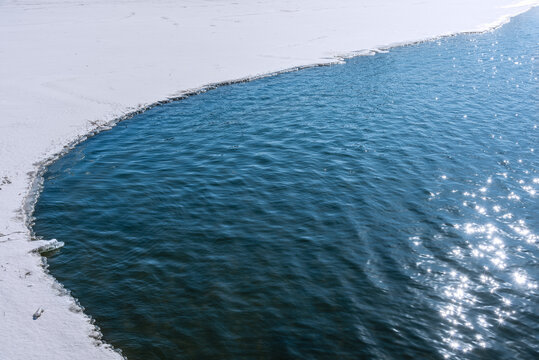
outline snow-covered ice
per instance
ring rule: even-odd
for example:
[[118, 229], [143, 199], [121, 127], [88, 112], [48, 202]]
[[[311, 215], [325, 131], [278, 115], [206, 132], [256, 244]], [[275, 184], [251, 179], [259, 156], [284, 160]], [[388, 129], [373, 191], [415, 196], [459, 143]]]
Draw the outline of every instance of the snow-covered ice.
[[539, 1], [483, 0], [361, 0], [281, 0], [265, 1], [243, 0], [83, 0], [29, 1], [5, 0], [0, 2], [0, 359], [113, 359], [122, 357], [99, 339], [100, 334], [70, 295], [44, 270], [39, 250], [60, 243], [31, 242], [27, 211], [31, 208], [40, 168], [69, 145], [103, 125], [153, 103], [175, 97], [204, 85], [260, 75], [305, 65], [334, 62], [340, 57], [458, 32], [481, 31], [501, 24], [511, 17], [536, 5]]

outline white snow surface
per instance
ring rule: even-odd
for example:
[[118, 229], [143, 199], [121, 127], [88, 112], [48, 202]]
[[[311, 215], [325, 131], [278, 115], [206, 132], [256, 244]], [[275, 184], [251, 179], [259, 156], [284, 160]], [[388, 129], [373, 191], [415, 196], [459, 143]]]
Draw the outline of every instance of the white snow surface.
[[[49, 245], [44, 241], [30, 241], [29, 216], [39, 174], [46, 164], [67, 148], [102, 126], [156, 102], [176, 97], [209, 84], [254, 77], [300, 66], [336, 62], [340, 56], [350, 56], [365, 50], [392, 46], [460, 32], [481, 31], [500, 25], [513, 16], [537, 5], [538, 1], [484, 0], [295, 0], [256, 1], [252, 0], [84, 0], [26, 1], [0, 0], [0, 360], [33, 359], [120, 359], [121, 355], [99, 339], [100, 334], [75, 301], [45, 269], [37, 248]], [[33, 318], [40, 308], [44, 310], [38, 318]]]

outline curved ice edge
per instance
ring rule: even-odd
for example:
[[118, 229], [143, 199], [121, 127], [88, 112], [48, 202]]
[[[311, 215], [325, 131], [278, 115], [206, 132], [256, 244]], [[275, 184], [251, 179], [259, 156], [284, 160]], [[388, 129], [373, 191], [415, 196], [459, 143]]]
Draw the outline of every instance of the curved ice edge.
[[[99, 122], [91, 122], [89, 130], [68, 142], [61, 151], [35, 163], [35, 170], [27, 173], [30, 185], [24, 198], [22, 208], [23, 221], [31, 234], [27, 241], [43, 241], [41, 240], [32, 240], [34, 234], [33, 230], [34, 210], [39, 196], [43, 189], [44, 175], [48, 166], [55, 162], [79, 144], [103, 131], [110, 130], [120, 122], [129, 119], [154, 107], [176, 101], [182, 100], [188, 97], [200, 94], [222, 86], [242, 83], [304, 69], [345, 63], [347, 59], [362, 56], [372, 56], [378, 53], [388, 53], [391, 49], [404, 46], [408, 46], [455, 36], [467, 34], [478, 34], [496, 30], [511, 21], [512, 18], [520, 15], [538, 6], [539, 4], [535, 3], [517, 13], [510, 15], [504, 15], [494, 22], [480, 26], [475, 30], [465, 30], [412, 41], [397, 42], [369, 49], [357, 50], [327, 58], [320, 58], [320, 62], [306, 65], [302, 65], [272, 72], [204, 85], [200, 87], [182, 90], [162, 100], [129, 108], [123, 114], [110, 121]], [[58, 296], [70, 296], [74, 304], [70, 311], [80, 312], [92, 326], [93, 330], [88, 336], [94, 339], [95, 346], [103, 346], [119, 354], [122, 358], [127, 359], [122, 353], [121, 349], [116, 348], [102, 340], [102, 333], [92, 317], [84, 312], [84, 308], [80, 303], [48, 270], [46, 264], [46, 258], [43, 258], [46, 275], [51, 277], [59, 291]], [[38, 250], [33, 252], [41, 254]]]
[[296, 66], [277, 71], [247, 76], [235, 79], [206, 84], [196, 88], [181, 90], [161, 100], [146, 104], [140, 104], [134, 107], [129, 107], [119, 116], [109, 121], [90, 121], [88, 131], [67, 142], [61, 151], [35, 163], [36, 170], [28, 173], [30, 186], [23, 202], [24, 222], [32, 235], [32, 229], [34, 208], [43, 187], [43, 176], [49, 166], [67, 153], [79, 144], [103, 131], [110, 130], [119, 123], [160, 105], [182, 100], [223, 86], [243, 83], [305, 69], [342, 64], [347, 60], [357, 57], [388, 53], [391, 49], [424, 43], [466, 34], [479, 34], [493, 31], [510, 22], [514, 18], [539, 6], [539, 0], [536, 4], [532, 4], [527, 8], [515, 14], [502, 16], [494, 22], [480, 26], [475, 30], [464, 30], [456, 32], [443, 34], [436, 36], [401, 42], [396, 42], [386, 45], [382, 45], [367, 49], [355, 50], [330, 57], [320, 58], [320, 62]]

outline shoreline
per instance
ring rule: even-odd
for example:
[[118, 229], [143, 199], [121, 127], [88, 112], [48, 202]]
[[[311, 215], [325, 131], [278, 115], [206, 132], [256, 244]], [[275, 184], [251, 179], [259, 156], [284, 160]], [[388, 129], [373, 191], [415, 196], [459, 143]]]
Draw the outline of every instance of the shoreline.
[[373, 56], [379, 53], [384, 53], [396, 48], [408, 46], [412, 46], [423, 43], [456, 36], [470, 34], [481, 34], [496, 30], [510, 22], [512, 18], [520, 15], [530, 10], [530, 8], [511, 16], [504, 17], [497, 23], [490, 28], [474, 31], [465, 31], [418, 40], [410, 42], [398, 43], [377, 48], [360, 50], [346, 55], [336, 55], [334, 61], [299, 66], [268, 73], [204, 85], [198, 88], [181, 91], [181, 95], [166, 98], [144, 106], [112, 120], [104, 124], [99, 125], [65, 145], [63, 150], [45, 159], [34, 164], [37, 168], [23, 203], [23, 211], [26, 225], [32, 236], [31, 241], [35, 241], [32, 225], [33, 217], [35, 206], [43, 189], [43, 176], [49, 166], [71, 151], [78, 145], [92, 137], [109, 130], [118, 124], [155, 107], [182, 100], [225, 86], [249, 82], [265, 78], [302, 70], [319, 67], [339, 65], [344, 64], [347, 60], [364, 56]]
[[[0, 191], [0, 202], [5, 202], [0, 208], [0, 271], [5, 275], [0, 275], [0, 285], [5, 288], [0, 293], [0, 306], [4, 312], [4, 321], [0, 322], [0, 347], [10, 359], [56, 358], [123, 358], [111, 346], [101, 342], [101, 335], [90, 316], [86, 315], [76, 299], [46, 270], [41, 257], [33, 251], [38, 247], [46, 245], [45, 241], [33, 241], [32, 218], [33, 210], [41, 191], [43, 180], [42, 176], [49, 165], [86, 139], [110, 128], [118, 123], [155, 106], [183, 99], [222, 86], [249, 81], [312, 67], [334, 65], [352, 57], [369, 55], [397, 47], [410, 45], [465, 33], [479, 33], [493, 30], [505, 24], [512, 18], [537, 5], [536, 1], [523, 1], [519, 6], [508, 8], [512, 13], [498, 16], [496, 20], [483, 25], [476, 30], [465, 29], [461, 31], [440, 34], [410, 41], [393, 42], [386, 46], [374, 47], [366, 46], [367, 50], [351, 51], [327, 57], [321, 47], [317, 53], [316, 61], [309, 64], [300, 63], [305, 60], [295, 59], [284, 61], [299, 64], [280, 70], [267, 71], [230, 80], [211, 82], [183, 90], [179, 87], [172, 91], [172, 95], [145, 95], [141, 98], [148, 98], [147, 102], [110, 103], [93, 109], [90, 119], [86, 119], [86, 113], [82, 110], [78, 119], [66, 121], [58, 126], [75, 126], [74, 130], [60, 134], [58, 138], [45, 138], [37, 151], [26, 158], [6, 161], [5, 146], [0, 146], [0, 163], [7, 163], [7, 174], [0, 173], [0, 186], [5, 191]], [[46, 310], [40, 319], [32, 320], [32, 315], [39, 306]], [[54, 106], [48, 109], [55, 116], [63, 110]], [[82, 96], [83, 102], [97, 102], [93, 99]], [[0, 94], [10, 91], [9, 86], [1, 90]], [[26, 103], [34, 98], [25, 96]], [[0, 126], [9, 128], [10, 123], [6, 127], [0, 119]], [[509, 4], [516, 1], [498, 1]], [[101, 88], [95, 87], [93, 91], [97, 93]], [[14, 110], [21, 105], [15, 102]], [[11, 313], [6, 321], [6, 311]], [[9, 97], [5, 103], [11, 106]], [[9, 112], [0, 117], [5, 119]], [[229, 1], [222, 1], [229, 7]], [[280, 66], [272, 63], [272, 68]], [[0, 136], [0, 140], [4, 140], [6, 136]], [[14, 288], [6, 292], [7, 287]], [[15, 138], [19, 135], [14, 131]]]

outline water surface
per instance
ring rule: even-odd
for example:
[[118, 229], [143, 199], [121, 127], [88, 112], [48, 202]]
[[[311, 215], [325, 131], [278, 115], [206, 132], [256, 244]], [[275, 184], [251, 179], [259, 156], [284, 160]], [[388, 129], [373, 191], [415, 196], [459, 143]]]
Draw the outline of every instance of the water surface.
[[131, 359], [347, 359], [370, 358], [395, 359], [533, 359], [539, 351], [538, 280], [539, 187], [538, 128], [539, 92], [537, 66], [539, 34], [539, 9], [532, 10], [493, 32], [452, 37], [394, 49], [387, 53], [351, 59], [344, 65], [309, 69], [218, 89], [152, 109], [82, 143], [47, 170], [43, 192], [36, 207], [35, 234], [64, 241], [66, 247], [48, 259], [52, 274], [76, 296], [100, 327], [106, 339]]

